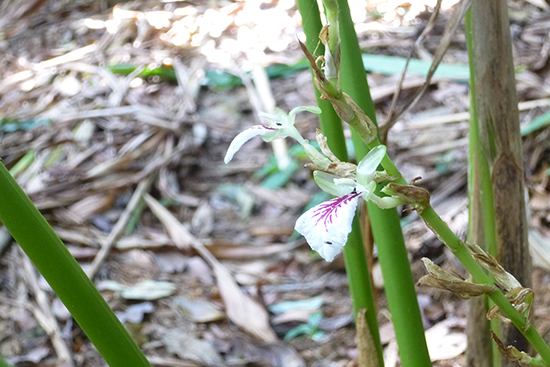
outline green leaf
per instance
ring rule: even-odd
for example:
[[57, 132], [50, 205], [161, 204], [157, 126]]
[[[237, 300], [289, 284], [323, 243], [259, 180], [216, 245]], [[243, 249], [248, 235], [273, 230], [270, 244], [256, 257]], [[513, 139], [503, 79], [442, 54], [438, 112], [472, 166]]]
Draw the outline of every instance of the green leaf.
[[296, 160], [291, 160], [288, 166], [283, 170], [274, 172], [270, 175], [263, 181], [261, 185], [266, 188], [275, 189], [280, 188], [285, 186], [287, 182], [291, 179], [292, 175], [301, 167]]
[[527, 124], [522, 127], [521, 128], [521, 136], [525, 136], [539, 129], [546, 127], [550, 125], [550, 111], [547, 112], [535, 118]]
[[308, 299], [304, 300], [292, 301], [288, 301], [272, 305], [269, 308], [270, 311], [276, 314], [281, 314], [290, 310], [297, 309], [304, 309], [315, 310], [320, 308], [323, 304], [323, 300], [321, 296], [317, 296], [319, 297], [315, 297]]
[[[382, 74], [393, 75], [402, 73], [405, 67], [406, 62], [406, 58], [401, 57], [381, 55], [363, 54], [362, 56], [366, 71]], [[469, 67], [465, 64], [455, 64], [441, 63], [434, 75], [434, 78], [445, 78], [465, 82], [469, 81]], [[416, 59], [411, 59], [408, 68], [408, 72], [420, 76], [427, 76], [429, 70], [431, 65], [431, 61], [427, 61]]]
[[285, 335], [284, 340], [289, 340], [301, 335], [310, 333], [310, 326], [306, 324], [302, 324], [296, 327], [297, 328], [292, 329]]
[[254, 197], [241, 185], [237, 184], [223, 184], [218, 187], [217, 191], [230, 200], [239, 206], [240, 210], [239, 216], [242, 220], [249, 217], [252, 211], [255, 201]]
[[0, 118], [0, 132], [13, 132], [23, 130], [31, 130], [38, 127], [42, 126], [46, 126], [50, 125], [51, 119], [41, 118], [26, 120], [21, 120], [17, 118]]

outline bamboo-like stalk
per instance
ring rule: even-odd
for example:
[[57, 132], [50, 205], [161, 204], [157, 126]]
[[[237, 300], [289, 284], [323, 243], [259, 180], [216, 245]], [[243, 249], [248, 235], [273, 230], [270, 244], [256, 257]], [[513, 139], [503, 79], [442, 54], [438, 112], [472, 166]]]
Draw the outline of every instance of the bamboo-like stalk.
[[[317, 104], [319, 108], [323, 111], [319, 116], [320, 126], [323, 133], [327, 138], [327, 142], [331, 150], [341, 161], [348, 161], [348, 155], [341, 121], [330, 102], [321, 98], [321, 94], [318, 89], [314, 88]], [[298, 7], [303, 19], [302, 23], [304, 32], [306, 36], [305, 46], [313, 53], [316, 49], [317, 54], [324, 54], [325, 48], [323, 44], [319, 41], [319, 34], [322, 28], [322, 24], [319, 10], [317, 2], [312, 0], [298, 0]]]
[[366, 309], [365, 316], [372, 340], [373, 346], [377, 353], [378, 366], [384, 367], [383, 353], [377, 320], [377, 311], [372, 289], [372, 285], [365, 249], [361, 232], [361, 223], [357, 214], [352, 223], [352, 232], [349, 234], [347, 243], [343, 250], [344, 258], [351, 296], [353, 301], [354, 314], [357, 319], [359, 310]]
[[[358, 217], [355, 216], [352, 226], [352, 230], [343, 251], [346, 270], [348, 277], [350, 292], [352, 298], [355, 318], [357, 318], [359, 309], [366, 309], [365, 316], [372, 340], [374, 348], [377, 352], [378, 366], [383, 367], [383, 350], [381, 345], [377, 319], [376, 307], [372, 288], [372, 284]], [[321, 129], [327, 138], [328, 145], [334, 154], [342, 161], [347, 161], [348, 155], [341, 121], [329, 101], [321, 99], [319, 91], [315, 88], [317, 102], [322, 111], [320, 118]], [[324, 50], [323, 44], [319, 42], [319, 36], [322, 26], [317, 2], [312, 0], [298, 0], [298, 5], [303, 21], [303, 27], [306, 34], [306, 46], [312, 53], [317, 47], [317, 52], [323, 54]]]
[[[531, 260], [528, 247], [526, 214], [523, 178], [523, 157], [512, 50], [507, 4], [505, 0], [474, 1], [471, 8], [474, 67], [473, 71], [476, 81], [475, 90], [480, 143], [490, 171], [486, 176], [489, 180], [492, 187], [497, 258], [499, 262], [505, 269], [516, 277], [524, 287], [531, 287]], [[527, 350], [528, 344], [517, 329], [502, 324], [500, 337], [505, 345], [514, 345], [520, 350]], [[501, 367], [512, 366], [516, 364], [501, 357]]]
[[44, 218], [3, 165], [0, 162], [0, 220], [19, 244], [65, 305], [84, 332], [102, 355], [110, 367], [151, 367], [149, 363], [134, 341], [79, 265]]
[[[496, 257], [496, 244], [494, 222], [493, 194], [489, 167], [480, 142], [475, 93], [475, 82], [472, 27], [471, 20], [471, 9], [465, 15], [465, 31], [468, 49], [470, 76], [470, 119], [469, 142], [468, 188], [469, 196], [469, 241], [477, 244], [492, 255]], [[468, 346], [466, 355], [468, 366], [477, 367], [490, 366], [497, 367], [500, 363], [500, 359], [489, 332], [492, 328], [497, 334], [498, 321], [494, 320], [488, 321], [486, 316], [489, 309], [488, 298], [485, 296], [472, 298], [469, 302], [469, 309], [467, 323]]]
[[[424, 330], [409, 262], [399, 218], [396, 209], [386, 210], [381, 209], [371, 202], [367, 203], [374, 237], [378, 251], [378, 256], [384, 280], [386, 294], [398, 345], [402, 366], [409, 367], [432, 366], [424, 334]], [[340, 73], [342, 90], [350, 95], [375, 124], [376, 122], [375, 111], [368, 86], [357, 38], [347, 2], [343, 0], [338, 0], [339, 6], [340, 37], [341, 41], [341, 69]], [[368, 150], [360, 137], [354, 134], [354, 143], [359, 161]]]

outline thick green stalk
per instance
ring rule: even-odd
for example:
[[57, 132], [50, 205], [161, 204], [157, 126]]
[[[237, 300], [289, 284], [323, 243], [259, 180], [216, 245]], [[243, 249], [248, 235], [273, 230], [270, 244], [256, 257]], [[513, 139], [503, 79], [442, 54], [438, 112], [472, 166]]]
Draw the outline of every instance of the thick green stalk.
[[329, 31], [329, 38], [328, 42], [330, 51], [334, 53], [337, 46], [339, 42], [338, 15], [338, 5], [336, 0], [323, 0], [323, 5], [325, 10]]
[[[474, 40], [472, 35], [471, 10], [468, 10], [465, 17], [465, 31], [468, 49], [470, 76], [470, 118], [469, 141], [468, 187], [469, 207], [469, 241], [477, 244], [492, 255], [496, 257], [496, 246], [493, 195], [489, 166], [481, 145], [477, 115], [475, 91], [475, 81], [473, 47]], [[492, 340], [489, 330], [493, 330], [498, 336], [498, 319], [488, 320], [486, 315], [491, 305], [486, 296], [473, 298], [469, 302], [467, 333], [468, 337], [467, 364], [474, 367], [489, 366], [496, 367], [500, 365], [499, 352]]]
[[[508, 5], [506, 0], [473, 1], [471, 6], [472, 56], [474, 60], [472, 72], [476, 77], [475, 93], [480, 146], [484, 153], [490, 173], [486, 177], [492, 187], [492, 214], [494, 218], [496, 257], [500, 264], [517, 279], [525, 287], [532, 287], [531, 260], [528, 245], [528, 226], [526, 217], [522, 143], [520, 133], [516, 86], [511, 38], [509, 26]], [[527, 351], [528, 345], [526, 341], [516, 329], [501, 323], [499, 336], [505, 345], [513, 345], [520, 350]], [[515, 363], [507, 360], [502, 357], [501, 366], [515, 366]]]
[[[343, 251], [346, 270], [348, 277], [350, 292], [352, 298], [355, 319], [360, 309], [366, 309], [365, 317], [378, 357], [379, 366], [383, 367], [383, 351], [380, 340], [375, 302], [372, 289], [369, 269], [362, 238], [359, 220], [357, 216], [353, 219], [352, 230]], [[315, 89], [318, 105], [322, 110], [320, 117], [320, 123], [323, 133], [327, 138], [330, 149], [342, 161], [348, 161], [348, 155], [341, 121], [329, 101], [321, 100], [319, 91]], [[299, 9], [302, 16], [307, 48], [312, 52], [317, 48], [317, 53], [324, 54], [324, 48], [319, 41], [319, 36], [322, 26], [317, 2], [312, 0], [298, 0]]]
[[[476, 261], [473, 257], [471, 251], [465, 245], [449, 228], [446, 224], [431, 207], [426, 207], [419, 213], [430, 229], [449, 247], [470, 273], [475, 281], [480, 284], [494, 285], [492, 277], [488, 275]], [[489, 295], [492, 300], [500, 309], [526, 337], [536, 349], [546, 363], [550, 364], [550, 349], [536, 330], [511, 304], [506, 298], [502, 292], [495, 287], [496, 290]], [[389, 157], [385, 156], [381, 164], [387, 172], [396, 179], [397, 183], [405, 184], [405, 181]], [[324, 93], [338, 99], [339, 95], [329, 88], [324, 88]], [[368, 144], [371, 148], [381, 143], [376, 139]], [[361, 141], [371, 141], [368, 136], [361, 136]], [[353, 95], [359, 102], [361, 95]], [[340, 17], [340, 24], [345, 23]], [[342, 51], [343, 59], [347, 56]], [[364, 79], [362, 78], [355, 78], [358, 80]], [[349, 9], [347, 15], [349, 18]]]
[[53, 230], [7, 170], [4, 165], [0, 163], [0, 220], [19, 244], [71, 313], [84, 332], [96, 347], [110, 367], [150, 367], [149, 363], [134, 341], [79, 265]]
[[[341, 121], [331, 104], [328, 100], [321, 99], [321, 94], [317, 88], [314, 88], [317, 104], [321, 108], [322, 112], [319, 116], [320, 126], [323, 133], [327, 138], [328, 145], [331, 150], [340, 160], [345, 161], [349, 160]], [[316, 1], [308, 0], [298, 0], [298, 7], [303, 19], [302, 22], [304, 32], [306, 36], [305, 44], [312, 54], [315, 50], [317, 55], [323, 55], [325, 51], [325, 47], [319, 40], [319, 34], [322, 28], [322, 24], [318, 5]]]
[[377, 359], [380, 367], [384, 367], [383, 350], [380, 339], [375, 302], [372, 289], [372, 284], [361, 231], [359, 216], [357, 214], [352, 223], [352, 231], [349, 235], [346, 245], [343, 250], [344, 258], [351, 296], [353, 301], [354, 313], [356, 318], [360, 309], [366, 309], [365, 317], [372, 339], [378, 355]]
[[[420, 314], [413, 278], [408, 259], [406, 247], [400, 245], [403, 241], [403, 235], [401, 230], [399, 217], [395, 211], [383, 211], [370, 201], [368, 207], [374, 237], [378, 251], [378, 257], [382, 270], [385, 291], [399, 348], [399, 353], [403, 366], [431, 366], [426, 343], [422, 321], [417, 315]], [[398, 227], [400, 230], [389, 230], [390, 227]]]
[[[369, 202], [368, 207], [374, 237], [378, 250], [378, 257], [381, 265], [387, 299], [392, 318], [402, 364], [405, 367], [432, 366], [430, 359], [424, 335], [424, 330], [414, 284], [398, 214], [396, 209], [384, 210]], [[372, 121], [376, 123], [375, 109], [370, 95], [358, 42], [347, 1], [343, 0], [338, 0], [339, 6], [340, 37], [341, 43], [341, 80], [342, 90], [350, 95]], [[368, 150], [362, 138], [354, 134], [354, 143], [359, 161]], [[372, 145], [378, 145], [374, 141]]]
[[[340, 78], [342, 89], [345, 93], [349, 94], [352, 98], [372, 121], [376, 124], [376, 117], [374, 105], [366, 79], [366, 76], [358, 41], [353, 22], [351, 17], [347, 0], [338, 0], [339, 10], [341, 61], [341, 65]], [[358, 161], [366, 155], [369, 150], [363, 142], [362, 138], [357, 132], [352, 129], [352, 137]]]

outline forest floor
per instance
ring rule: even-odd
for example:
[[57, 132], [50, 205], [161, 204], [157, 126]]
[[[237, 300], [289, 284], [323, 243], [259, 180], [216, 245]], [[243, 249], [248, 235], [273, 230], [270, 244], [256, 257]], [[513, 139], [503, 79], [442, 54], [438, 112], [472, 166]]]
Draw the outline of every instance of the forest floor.
[[[93, 280], [155, 366], [203, 366], [354, 367], [357, 352], [351, 302], [342, 257], [327, 264], [293, 230], [296, 219], [307, 205], [323, 198], [297, 148], [286, 142], [291, 165], [280, 172], [271, 145], [255, 138], [243, 146], [228, 165], [222, 161], [230, 142], [240, 131], [260, 122], [257, 112], [275, 105], [287, 112], [295, 107], [315, 104], [311, 77], [296, 42], [302, 23], [294, 1], [171, 1], [13, 0], [0, 3], [0, 157], [86, 271], [125, 210], [133, 213]], [[418, 184], [430, 190], [434, 207], [457, 234], [467, 237], [468, 84], [467, 55], [463, 26], [459, 28], [425, 96], [391, 128], [386, 146], [407, 180], [422, 176]], [[77, 366], [101, 366], [105, 364], [43, 279], [26, 262], [24, 254], [2, 227], [0, 233], [0, 354], [18, 366], [59, 366], [58, 355], [65, 352], [50, 339], [61, 338]], [[430, 18], [435, 0], [350, 1], [380, 124], [385, 123], [405, 59]], [[524, 128], [550, 109], [550, 7], [542, 1], [513, 1], [510, 9], [521, 123]], [[550, 330], [550, 201], [549, 189], [550, 143], [548, 128], [538, 128], [524, 135], [526, 182], [529, 194], [530, 239], [535, 261], [536, 325], [544, 335]], [[418, 288], [418, 297], [434, 366], [464, 366], [466, 301], [443, 291]], [[443, 267], [464, 274], [460, 265], [410, 209], [401, 214], [415, 280], [426, 274], [420, 258], [428, 257]], [[422, 84], [455, 2], [444, 0], [433, 31], [415, 49], [413, 62], [398, 103], [402, 107]], [[386, 367], [399, 366], [396, 344], [376, 254], [372, 272], [377, 294], [381, 337], [385, 347]], [[226, 280], [216, 276], [209, 262], [189, 244], [200, 241], [230, 275]], [[226, 315], [225, 305], [233, 300], [259, 303], [258, 314]], [[314, 140], [318, 117], [300, 112], [296, 125], [306, 138]], [[135, 192], [148, 198], [134, 207], [128, 207]], [[268, 314], [270, 328], [257, 330], [257, 322]], [[48, 322], [58, 323], [58, 336], [46, 333]], [[47, 295], [47, 304], [37, 302], [40, 293]], [[170, 212], [158, 212], [158, 202]], [[235, 318], [248, 321], [238, 327]], [[299, 326], [303, 334], [292, 335]]]

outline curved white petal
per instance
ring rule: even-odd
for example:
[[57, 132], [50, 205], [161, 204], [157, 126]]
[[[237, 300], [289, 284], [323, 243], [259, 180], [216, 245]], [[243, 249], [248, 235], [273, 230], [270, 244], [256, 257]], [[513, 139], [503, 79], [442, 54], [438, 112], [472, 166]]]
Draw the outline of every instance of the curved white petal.
[[372, 180], [366, 189], [365, 187], [364, 190], [356, 190], [359, 191], [363, 191], [362, 194], [363, 199], [366, 201], [370, 200], [382, 209], [387, 209], [394, 208], [405, 203], [403, 200], [397, 197], [391, 196], [386, 196], [382, 197], [375, 195], [374, 191], [376, 187], [376, 183]]
[[325, 72], [325, 77], [330, 80], [331, 79], [338, 78], [338, 70], [336, 66], [336, 64], [329, 47], [328, 46], [325, 50], [325, 65], [323, 68], [324, 74]]
[[394, 208], [405, 203], [400, 198], [388, 196], [384, 197], [379, 197], [374, 194], [369, 195], [369, 199], [382, 209], [389, 209]]
[[383, 145], [379, 145], [370, 150], [368, 154], [363, 158], [357, 167], [357, 177], [358, 183], [366, 187], [373, 179], [375, 173], [377, 168], [380, 164], [386, 153], [386, 147]]
[[313, 163], [318, 167], [322, 169], [327, 169], [332, 162], [331, 160], [317, 150], [317, 149], [307, 142], [304, 142], [303, 146], [304, 150]]
[[276, 138], [283, 138], [290, 137], [296, 140], [301, 145], [305, 144], [305, 141], [298, 131], [294, 126], [288, 126], [290, 127], [285, 127], [279, 128], [278, 127], [274, 134], [266, 134], [266, 135], [262, 137], [264, 141], [269, 142]]
[[289, 115], [291, 123], [294, 124], [295, 116], [298, 112], [303, 111], [307, 111], [315, 114], [319, 114], [323, 111], [317, 106], [301, 106], [295, 108], [290, 111]]
[[301, 145], [302, 145], [306, 144], [306, 140], [302, 137], [299, 131], [293, 126], [289, 126], [289, 127], [284, 129], [285, 131], [286, 136], [292, 137], [294, 139]]
[[272, 121], [277, 128], [282, 128], [287, 127], [292, 125], [291, 119], [289, 117], [283, 110], [277, 107], [275, 107], [273, 113], [269, 113], [261, 112], [260, 111], [259, 116], [264, 117]]
[[345, 179], [335, 175], [320, 171], [314, 171], [314, 179], [318, 186], [324, 191], [332, 195], [337, 196], [341, 196], [346, 195], [353, 191], [354, 187], [356, 186], [354, 181], [350, 179], [349, 182], [343, 183], [338, 183]]
[[231, 143], [227, 151], [224, 161], [226, 164], [230, 162], [235, 154], [241, 147], [245, 143], [252, 138], [258, 135], [265, 136], [273, 135], [277, 133], [279, 129], [269, 127], [262, 125], [254, 125], [248, 129], [244, 130], [235, 137]]
[[310, 209], [297, 219], [295, 229], [304, 236], [312, 249], [318, 252], [321, 257], [330, 262], [340, 253], [346, 243], [348, 235], [351, 231], [352, 223], [360, 194], [354, 192], [322, 203]]

